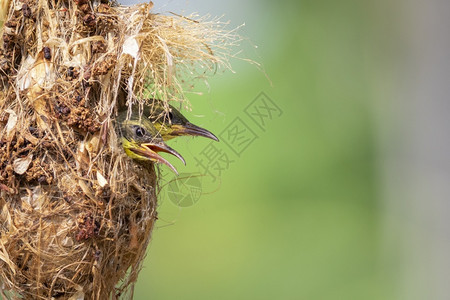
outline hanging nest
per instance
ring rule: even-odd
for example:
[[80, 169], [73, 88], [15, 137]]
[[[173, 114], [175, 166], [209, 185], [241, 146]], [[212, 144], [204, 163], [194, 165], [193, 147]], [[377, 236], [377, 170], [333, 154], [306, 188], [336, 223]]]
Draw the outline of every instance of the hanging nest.
[[223, 30], [224, 24], [217, 19], [197, 19], [175, 15], [160, 15], [152, 12], [152, 3], [123, 7], [106, 2], [82, 0], [54, 1], [12, 0], [7, 7], [0, 50], [0, 293], [6, 299], [105, 299], [132, 298], [134, 285], [141, 267], [157, 215], [157, 173], [154, 166], [145, 169], [125, 155], [116, 135], [114, 120], [119, 110], [147, 104], [144, 99], [152, 97], [188, 105], [183, 95], [188, 81], [213, 74], [220, 67], [228, 67], [228, 48], [239, 40], [233, 33]]

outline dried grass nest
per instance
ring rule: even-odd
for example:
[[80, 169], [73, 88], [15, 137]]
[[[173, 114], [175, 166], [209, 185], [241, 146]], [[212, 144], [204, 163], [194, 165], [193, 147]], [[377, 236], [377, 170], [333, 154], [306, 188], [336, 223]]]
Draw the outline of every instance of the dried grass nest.
[[132, 298], [133, 290], [157, 216], [157, 173], [155, 168], [146, 169], [136, 164], [124, 154], [114, 131], [114, 120], [119, 109], [136, 104], [145, 105], [145, 98], [153, 97], [183, 103], [184, 81], [215, 72], [217, 67], [228, 67], [229, 48], [239, 39], [233, 32], [226, 31], [219, 19], [194, 19], [173, 14], [161, 15], [152, 12], [152, 3], [123, 7], [103, 1], [73, 0], [53, 1], [13, 0], [9, 3], [0, 46], [0, 292], [4, 299], [105, 299]]

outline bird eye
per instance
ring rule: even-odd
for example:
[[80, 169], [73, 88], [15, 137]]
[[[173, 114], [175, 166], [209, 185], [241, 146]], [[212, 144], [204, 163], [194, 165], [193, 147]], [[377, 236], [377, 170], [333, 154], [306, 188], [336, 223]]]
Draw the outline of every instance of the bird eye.
[[146, 133], [145, 129], [141, 127], [136, 127], [135, 129], [135, 133], [137, 137], [144, 137], [144, 136]]

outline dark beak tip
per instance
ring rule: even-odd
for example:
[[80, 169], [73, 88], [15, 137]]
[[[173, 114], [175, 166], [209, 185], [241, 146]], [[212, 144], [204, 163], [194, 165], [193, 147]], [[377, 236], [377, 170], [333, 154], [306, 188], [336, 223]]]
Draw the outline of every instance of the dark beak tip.
[[219, 140], [215, 135], [210, 132], [208, 133], [211, 134], [203, 137], [209, 138], [217, 142], [219, 142]]
[[167, 166], [178, 176], [179, 174], [176, 168], [168, 161], [162, 157], [158, 155], [160, 157], [155, 161], [158, 163], [159, 163], [163, 164]]
[[184, 128], [185, 134], [193, 136], [198, 136], [208, 138], [213, 140], [219, 142], [219, 140], [213, 133], [206, 129], [191, 123], [187, 123]]

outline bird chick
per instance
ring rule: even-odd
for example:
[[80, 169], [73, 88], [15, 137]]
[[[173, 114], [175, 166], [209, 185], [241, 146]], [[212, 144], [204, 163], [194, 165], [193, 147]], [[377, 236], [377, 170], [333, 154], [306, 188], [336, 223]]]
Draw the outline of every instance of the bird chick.
[[169, 111], [166, 110], [162, 101], [157, 99], [151, 99], [147, 102], [151, 103], [144, 108], [144, 114], [149, 117], [150, 120], [165, 141], [172, 139], [179, 136], [200, 136], [214, 140], [219, 141], [217, 137], [214, 134], [207, 130], [191, 123], [178, 110], [171, 105], [169, 105]]
[[151, 161], [157, 163], [161, 163], [166, 165], [178, 174], [176, 168], [168, 161], [158, 154], [158, 152], [163, 152], [171, 154], [177, 157], [186, 165], [184, 158], [176, 151], [164, 143], [163, 139], [156, 128], [153, 125], [148, 118], [139, 115], [139, 111], [136, 106], [132, 111], [130, 118], [127, 118], [127, 110], [120, 112], [117, 121], [117, 131], [122, 145], [126, 154], [133, 159], [139, 161]]

